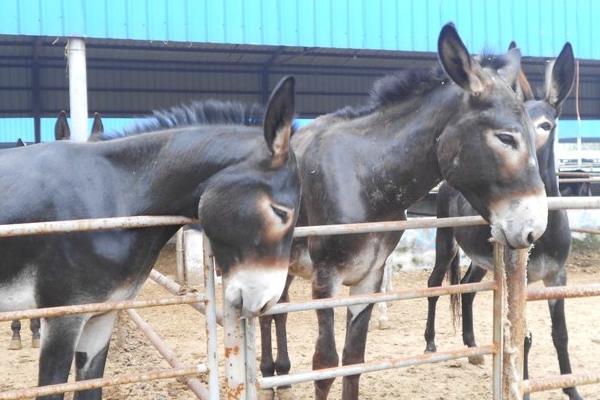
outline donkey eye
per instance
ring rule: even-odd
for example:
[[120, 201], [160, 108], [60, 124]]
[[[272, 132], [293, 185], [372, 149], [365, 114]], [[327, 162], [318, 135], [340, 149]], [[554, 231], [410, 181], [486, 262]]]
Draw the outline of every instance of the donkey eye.
[[496, 136], [503, 144], [516, 148], [517, 147], [517, 143], [513, 135], [506, 133], [497, 133]]
[[539, 127], [545, 131], [550, 131], [552, 128], [551, 124], [549, 122], [545, 122], [539, 125]]
[[271, 204], [271, 208], [276, 215], [281, 219], [282, 223], [286, 223], [289, 217], [289, 215], [288, 211], [282, 208], [272, 205]]

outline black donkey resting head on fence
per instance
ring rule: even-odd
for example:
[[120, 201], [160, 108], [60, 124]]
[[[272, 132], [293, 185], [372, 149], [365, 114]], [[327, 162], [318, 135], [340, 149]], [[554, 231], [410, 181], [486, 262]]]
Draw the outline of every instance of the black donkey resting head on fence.
[[[70, 130], [66, 115], [66, 111], [62, 110], [59, 114], [55, 123], [54, 131], [55, 135], [55, 140], [66, 140], [70, 139]], [[21, 324], [19, 320], [14, 320], [11, 324], [12, 337], [9, 346], [9, 350], [18, 350], [22, 348], [21, 333]], [[38, 348], [40, 344], [40, 323], [39, 319], [32, 319], [30, 322], [30, 327], [32, 334], [32, 348]], [[91, 132], [92, 134], [91, 139], [105, 131], [103, 125], [99, 112], [94, 113], [94, 118]], [[17, 139], [16, 147], [21, 147], [27, 145], [21, 139]]]
[[[555, 61], [548, 64], [543, 99], [536, 100], [530, 90], [523, 90], [526, 109], [535, 128], [535, 142], [540, 173], [548, 196], [560, 196], [556, 174], [554, 151], [555, 127], [561, 111], [561, 105], [570, 92], [574, 80], [575, 62], [571, 45], [567, 42]], [[489, 242], [490, 230], [488, 226], [459, 228], [438, 228], [436, 238], [436, 256], [435, 265], [428, 282], [428, 286], [440, 286], [447, 271], [453, 284], [460, 280], [459, 246], [471, 260], [471, 264], [460, 283], [472, 283], [481, 281], [488, 270], [493, 270], [493, 249]], [[535, 242], [531, 252], [527, 269], [528, 282], [543, 281], [546, 286], [566, 286], [566, 261], [570, 251], [571, 235], [566, 210], [556, 210], [548, 212], [547, 231]], [[568, 338], [565, 318], [564, 299], [548, 301], [552, 325], [552, 339], [557, 352], [561, 374], [570, 374], [571, 370], [568, 351]], [[439, 191], [437, 202], [437, 217], [447, 217], [477, 215], [477, 212], [459, 192], [447, 184], [443, 184]], [[470, 347], [476, 346], [474, 335], [472, 307], [475, 293], [453, 296], [454, 315], [458, 316], [458, 303], [462, 302], [462, 331], [464, 344]], [[425, 339], [427, 343], [426, 351], [436, 351], [435, 338], [435, 313], [437, 297], [430, 297]], [[582, 399], [576, 389], [573, 387], [564, 389], [570, 400]], [[469, 361], [479, 363], [483, 361], [479, 356]], [[525, 79], [523, 87], [529, 87]]]
[[[76, 143], [61, 141], [5, 151], [0, 159], [0, 186], [15, 189], [3, 191], [0, 224], [141, 215], [179, 215], [200, 218], [218, 263], [230, 283], [225, 296], [246, 315], [254, 315], [279, 300], [286, 280], [293, 232], [299, 204], [300, 182], [294, 155], [289, 146], [294, 108], [294, 79], [287, 76], [276, 86], [264, 114], [259, 107], [232, 103], [208, 102], [179, 107], [157, 114], [146, 123], [116, 135], [103, 134], [98, 143]], [[0, 239], [0, 250], [3, 255], [0, 267], [0, 311], [122, 300], [134, 297], [149, 274], [161, 248], [180, 226], [5, 238]], [[74, 358], [77, 380], [102, 377], [116, 312], [42, 319], [42, 338], [39, 368], [39, 385], [45, 385], [66, 382]], [[101, 399], [101, 389], [77, 392], [75, 399]], [[62, 399], [64, 395], [53, 395], [44, 399]], [[47, 174], [42, 171], [54, 171], [60, 174]]]
[[[374, 86], [370, 103], [362, 108], [347, 108], [319, 118], [297, 132], [292, 140], [302, 178], [302, 202], [299, 223], [312, 225], [393, 220], [405, 219], [405, 210], [426, 194], [444, 178], [453, 184], [492, 225], [494, 239], [513, 247], [527, 247], [542, 235], [546, 227], [547, 209], [544, 187], [539, 175], [531, 124], [523, 104], [512, 89], [520, 70], [521, 55], [517, 48], [501, 56], [487, 56], [477, 60], [470, 56], [453, 25], [447, 24], [441, 31], [438, 42], [439, 67], [405, 71], [382, 78]], [[343, 285], [349, 286], [352, 295], [379, 292], [385, 260], [400, 240], [401, 232], [330, 236], [317, 236], [294, 242], [290, 273], [313, 279], [313, 298], [333, 297]], [[343, 365], [363, 362], [372, 304], [348, 307], [346, 340], [342, 358]], [[271, 317], [261, 317], [262, 350], [261, 369], [264, 376], [288, 373], [290, 364], [286, 348], [285, 314], [275, 317], [279, 355], [273, 360], [271, 345]], [[339, 359], [336, 350], [332, 309], [317, 310], [319, 330], [313, 361], [313, 369], [337, 366]], [[344, 377], [342, 399], [358, 399], [359, 375]], [[324, 400], [328, 395], [333, 379], [315, 381], [315, 398]], [[265, 398], [273, 398], [273, 391], [264, 391]], [[286, 387], [276, 389], [280, 399]]]

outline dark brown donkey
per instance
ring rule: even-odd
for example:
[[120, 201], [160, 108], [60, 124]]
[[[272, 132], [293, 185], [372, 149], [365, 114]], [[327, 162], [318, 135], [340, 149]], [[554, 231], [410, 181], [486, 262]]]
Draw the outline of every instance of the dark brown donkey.
[[[66, 111], [62, 110], [59, 114], [54, 128], [55, 140], [66, 140], [70, 139], [70, 130], [66, 115]], [[9, 350], [18, 350], [22, 348], [21, 331], [22, 326], [20, 320], [13, 320], [11, 324], [12, 337], [9, 346]], [[30, 322], [30, 329], [32, 333], [32, 348], [39, 348], [40, 344], [40, 319], [32, 319]], [[90, 138], [94, 138], [104, 132], [103, 124], [99, 113], [95, 112]], [[19, 138], [15, 147], [21, 147], [27, 145]]]
[[[548, 196], [560, 196], [556, 174], [554, 151], [554, 145], [556, 121], [560, 114], [562, 103], [568, 95], [573, 84], [575, 72], [575, 62], [571, 45], [567, 42], [555, 61], [549, 64], [546, 75], [545, 92], [542, 100], [535, 100], [532, 93], [527, 90], [523, 91], [526, 108], [535, 127], [535, 140], [540, 173]], [[457, 283], [460, 278], [459, 245], [472, 261], [461, 283], [472, 283], [481, 281], [489, 269], [493, 271], [492, 246], [487, 240], [491, 234], [488, 226], [463, 228], [442, 228], [437, 230], [436, 241], [436, 258], [435, 265], [428, 282], [429, 287], [441, 285], [445, 274], [450, 271], [451, 282]], [[571, 236], [566, 210], [549, 211], [546, 232], [535, 242], [531, 252], [527, 269], [528, 282], [543, 281], [546, 286], [566, 286], [566, 261], [570, 252]], [[561, 375], [572, 373], [568, 351], [568, 334], [565, 318], [564, 299], [548, 301], [552, 325], [552, 338], [558, 357]], [[438, 196], [438, 217], [477, 215], [477, 211], [472, 208], [466, 199], [445, 183], [440, 189]], [[475, 293], [461, 295], [462, 311], [463, 343], [471, 348], [476, 346], [474, 335], [472, 307]], [[430, 297], [427, 324], [425, 332], [426, 351], [436, 351], [435, 340], [435, 316], [437, 297]], [[571, 400], [582, 400], [575, 387], [563, 389]], [[484, 359], [477, 357], [469, 360], [473, 363], [481, 363]], [[459, 302], [458, 297], [453, 297], [452, 307], [457, 307]], [[454, 315], [459, 315], [456, 308]]]
[[[370, 104], [360, 109], [348, 108], [319, 118], [295, 134], [291, 144], [297, 154], [302, 182], [301, 225], [316, 225], [405, 219], [405, 210], [445, 178], [460, 191], [492, 225], [494, 239], [516, 248], [527, 247], [543, 234], [546, 226], [547, 208], [544, 187], [539, 175], [531, 124], [522, 102], [511, 89], [520, 70], [520, 52], [516, 49], [497, 57], [485, 56], [478, 61], [470, 56], [453, 25], [447, 24], [441, 31], [438, 42], [438, 54], [441, 68], [410, 70], [382, 78], [374, 85]], [[313, 279], [313, 298], [327, 298], [337, 294], [342, 285], [350, 286], [350, 294], [374, 293], [380, 290], [384, 262], [399, 241], [402, 232], [311, 237], [307, 240], [296, 240], [292, 253], [291, 273]], [[346, 338], [342, 359], [343, 365], [363, 362], [372, 305], [357, 305], [348, 308]], [[284, 326], [286, 315], [276, 316], [279, 355], [274, 363], [272, 355], [270, 331], [272, 317], [261, 319], [262, 347], [261, 370], [264, 376], [288, 373], [289, 367]], [[332, 309], [317, 310], [319, 332], [312, 367], [318, 369], [336, 366], [339, 362], [334, 335], [334, 313]], [[346, 400], [359, 398], [359, 375], [344, 377], [342, 398]], [[333, 379], [315, 381], [315, 399], [327, 398]], [[263, 391], [261, 395], [272, 398], [274, 391]], [[279, 399], [287, 388], [278, 388]]]

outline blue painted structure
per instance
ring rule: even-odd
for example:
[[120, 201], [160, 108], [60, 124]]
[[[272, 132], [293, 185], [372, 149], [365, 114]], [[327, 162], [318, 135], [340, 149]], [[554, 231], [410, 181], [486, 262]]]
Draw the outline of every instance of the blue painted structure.
[[435, 51], [437, 35], [441, 26], [448, 21], [454, 21], [470, 49], [479, 49], [486, 46], [495, 49], [504, 49], [509, 40], [517, 40], [525, 55], [547, 57], [555, 55], [566, 40], [571, 41], [577, 50], [578, 59], [600, 59], [600, 46], [593, 45], [600, 35], [600, 2], [593, 0], [279, 0], [3, 0], [3, 8], [0, 14], [0, 34], [55, 36], [77, 36], [101, 38], [165, 41], [272, 45], [389, 50], [428, 52]]

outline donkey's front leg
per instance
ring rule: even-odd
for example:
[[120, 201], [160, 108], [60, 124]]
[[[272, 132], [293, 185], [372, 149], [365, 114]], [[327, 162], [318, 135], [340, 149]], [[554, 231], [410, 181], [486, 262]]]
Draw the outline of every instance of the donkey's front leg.
[[[69, 316], [47, 319], [42, 319], [41, 325], [42, 337], [38, 376], [38, 386], [43, 386], [68, 382], [67, 381], [73, 358], [76, 344], [86, 319], [80, 316]], [[38, 400], [62, 400], [65, 394], [57, 394], [42, 397], [38, 397]]]
[[[346, 334], [342, 360], [343, 365], [363, 363], [364, 359], [369, 322], [373, 308], [373, 304], [365, 305], [348, 306], [347, 317]], [[373, 270], [357, 285], [351, 287], [350, 294], [354, 295], [375, 293], [379, 291], [380, 285], [382, 278], [383, 268]], [[351, 375], [343, 378], [342, 400], [358, 400], [359, 396], [359, 385], [360, 375]]]
[[40, 319], [36, 318], [30, 320], [30, 328], [32, 335], [32, 348], [39, 348], [41, 339], [40, 334]]
[[[328, 309], [316, 310], [318, 322], [318, 336], [313, 357], [313, 370], [338, 366], [339, 358], [336, 348], [334, 326], [334, 310], [330, 308]], [[330, 298], [334, 293], [333, 283], [331, 275], [325, 270], [316, 268], [315, 275], [313, 279], [313, 299]], [[315, 381], [315, 400], [323, 400], [327, 399], [332, 383], [335, 379], [332, 378]]]
[[[75, 359], [76, 369], [76, 380], [78, 381], [98, 378], [102, 378], [104, 371], [110, 340], [117, 315], [117, 311], [113, 311], [108, 313], [93, 317], [86, 323], [76, 347]], [[102, 397], [102, 388], [76, 392], [74, 396], [74, 400], [100, 400]]]
[[[287, 313], [274, 315], [277, 345], [277, 357], [275, 361], [275, 370], [279, 376], [289, 374], [291, 367], [291, 363], [289, 358], [287, 342]], [[277, 387], [277, 396], [278, 400], [290, 400], [294, 399], [290, 385]], [[283, 293], [279, 302], [282, 303], [289, 302], [289, 288], [294, 278], [292, 275], [288, 275]]]

